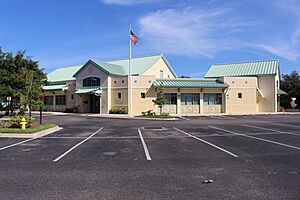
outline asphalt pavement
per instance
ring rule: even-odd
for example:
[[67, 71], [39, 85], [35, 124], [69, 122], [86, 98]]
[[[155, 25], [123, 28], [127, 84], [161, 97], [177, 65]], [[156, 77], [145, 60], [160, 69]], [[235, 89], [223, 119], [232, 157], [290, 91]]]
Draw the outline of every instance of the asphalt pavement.
[[39, 200], [44, 199], [127, 199], [160, 199], [273, 199], [295, 200], [300, 198], [300, 115], [272, 115], [226, 116], [188, 117], [173, 121], [144, 120], [136, 119], [114, 119], [94, 117], [75, 116], [59, 116], [47, 115], [45, 120], [59, 124], [63, 129], [52, 134], [7, 148], [6, 147], [24, 141], [24, 139], [0, 138], [0, 200], [23, 199]]

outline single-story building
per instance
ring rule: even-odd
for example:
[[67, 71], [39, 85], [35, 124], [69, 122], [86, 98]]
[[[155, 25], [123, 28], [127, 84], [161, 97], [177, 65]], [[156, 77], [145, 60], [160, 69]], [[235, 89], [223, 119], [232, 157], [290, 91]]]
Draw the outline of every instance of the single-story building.
[[[163, 107], [163, 111], [172, 114], [187, 114], [220, 113], [237, 114], [242, 113], [275, 112], [279, 109], [279, 95], [283, 93], [279, 87], [279, 60], [269, 60], [213, 65], [206, 74], [204, 78], [178, 78], [175, 72], [163, 54], [151, 56], [139, 57], [131, 59], [132, 73], [132, 111], [133, 115], [141, 115], [142, 112], [150, 110], [158, 113], [158, 108], [153, 104], [152, 100], [156, 99], [159, 92], [162, 91], [166, 99], [166, 103]], [[44, 86], [45, 94], [44, 100], [45, 110], [52, 111], [90, 113], [108, 114], [110, 109], [117, 108], [128, 108], [129, 96], [129, 78], [128, 73], [129, 59], [124, 59], [106, 62], [91, 60], [80, 66], [65, 67], [59, 68], [48, 74], [48, 85]]]

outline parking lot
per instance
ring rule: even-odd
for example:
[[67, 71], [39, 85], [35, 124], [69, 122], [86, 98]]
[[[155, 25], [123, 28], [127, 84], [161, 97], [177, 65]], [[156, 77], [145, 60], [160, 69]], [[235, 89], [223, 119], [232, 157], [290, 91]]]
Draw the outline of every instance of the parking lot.
[[44, 117], [49, 121], [59, 124], [64, 129], [49, 135], [35, 139], [22, 139], [0, 138], [0, 189], [1, 199], [300, 199], [300, 115], [264, 115], [230, 116], [185, 117], [174, 121], [144, 120], [132, 119], [113, 119], [93, 117], [71, 116], [50, 116]]

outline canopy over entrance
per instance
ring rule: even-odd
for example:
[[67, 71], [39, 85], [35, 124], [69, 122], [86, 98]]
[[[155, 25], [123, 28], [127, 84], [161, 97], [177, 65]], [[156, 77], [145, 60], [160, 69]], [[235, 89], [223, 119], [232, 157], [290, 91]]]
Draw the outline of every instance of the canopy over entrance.
[[95, 87], [91, 88], [81, 88], [76, 91], [75, 94], [100, 94], [102, 93], [102, 89], [99, 87]]

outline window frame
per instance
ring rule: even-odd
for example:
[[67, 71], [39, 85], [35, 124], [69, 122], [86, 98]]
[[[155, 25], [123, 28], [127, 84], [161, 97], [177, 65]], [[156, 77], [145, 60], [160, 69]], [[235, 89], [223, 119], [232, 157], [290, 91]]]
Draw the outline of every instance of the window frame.
[[58, 95], [56, 96], [55, 97], [55, 105], [66, 105], [66, 95]]
[[[53, 105], [54, 101], [54, 96], [45, 96], [44, 99], [44, 105], [51, 106], [49, 105], [53, 106], [54, 104]], [[49, 104], [48, 101], [48, 100], [50, 100]]]
[[203, 93], [203, 104], [206, 105], [222, 105], [222, 101], [223, 97], [222, 93]]
[[177, 105], [177, 93], [166, 93], [162, 94], [164, 95], [166, 101], [165, 105]]
[[243, 96], [241, 92], [239, 92], [238, 95], [238, 99], [242, 99], [243, 97], [241, 96]]
[[98, 77], [88, 77], [84, 79], [83, 78], [82, 83], [83, 87], [87, 87], [100, 86], [100, 78]]
[[198, 93], [181, 93], [181, 105], [185, 106], [185, 105], [189, 106], [190, 105], [200, 105], [200, 94]]

